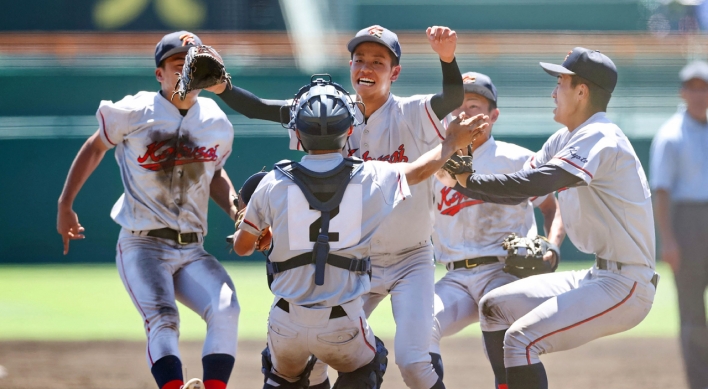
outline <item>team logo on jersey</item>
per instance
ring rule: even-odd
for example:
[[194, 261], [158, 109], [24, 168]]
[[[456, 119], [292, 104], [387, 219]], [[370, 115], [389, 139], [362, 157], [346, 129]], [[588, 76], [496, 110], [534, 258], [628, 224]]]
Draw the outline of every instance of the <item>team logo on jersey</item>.
[[[370, 151], [366, 151], [361, 157], [362, 160], [367, 161], [376, 160], [381, 161], [385, 161], [390, 163], [407, 162], [410, 160], [405, 154], [405, 148], [402, 143], [395, 152], [384, 156], [379, 156], [378, 158], [374, 158], [369, 155]], [[360, 149], [350, 149], [348, 153], [348, 157], [352, 157]]]
[[571, 160], [574, 159], [576, 159], [583, 163], [587, 163], [588, 161], [588, 159], [577, 154], [578, 148], [576, 147], [570, 147], [569, 150], [569, 152], [571, 156]]
[[440, 197], [441, 201], [437, 205], [437, 209], [443, 215], [454, 216], [463, 209], [467, 207], [483, 203], [483, 200], [473, 200], [449, 187], [444, 187], [440, 192]]
[[156, 141], [148, 145], [145, 154], [137, 158], [137, 162], [145, 169], [155, 171], [171, 169], [175, 166], [184, 165], [194, 163], [203, 163], [216, 161], [218, 157], [217, 152], [218, 144], [209, 148], [202, 146], [193, 146], [189, 145], [180, 138], [175, 143], [175, 139], [169, 139], [160, 141]]
[[368, 31], [369, 34], [378, 38], [381, 38], [384, 30], [381, 26], [375, 25], [377, 26], [372, 26]]
[[463, 83], [466, 84], [475, 83], [476, 79], [476, 77], [468, 75], [465, 75], [463, 78]]
[[194, 36], [191, 34], [185, 33], [187, 34], [184, 34], [180, 35], [179, 39], [181, 40], [182, 44], [182, 46], [192, 45], [196, 45], [196, 42]]

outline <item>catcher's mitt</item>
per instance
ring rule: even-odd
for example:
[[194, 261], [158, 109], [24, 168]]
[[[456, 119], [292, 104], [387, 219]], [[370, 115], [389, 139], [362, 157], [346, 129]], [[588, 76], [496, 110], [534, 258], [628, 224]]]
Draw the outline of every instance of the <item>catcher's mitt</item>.
[[226, 71], [223, 60], [216, 50], [210, 46], [204, 45], [191, 47], [186, 55], [184, 65], [171, 98], [174, 98], [175, 94], [179, 95], [180, 100], [184, 100], [187, 93], [193, 90], [202, 89], [226, 82], [227, 88], [231, 88], [231, 77]]
[[445, 163], [441, 168], [449, 173], [452, 178], [456, 178], [456, 175], [466, 173], [474, 173], [473, 167], [473, 163], [472, 150], [471, 145], [468, 145], [468, 155], [463, 155], [453, 154]]
[[[508, 253], [505, 262], [504, 272], [523, 278], [534, 275], [554, 272], [560, 261], [560, 251], [558, 247], [551, 243], [544, 236], [537, 236], [534, 238], [523, 237], [515, 234], [511, 234], [503, 241], [502, 246]], [[556, 261], [554, 266], [549, 262], [542, 259], [547, 251], [553, 251], [556, 255]]]

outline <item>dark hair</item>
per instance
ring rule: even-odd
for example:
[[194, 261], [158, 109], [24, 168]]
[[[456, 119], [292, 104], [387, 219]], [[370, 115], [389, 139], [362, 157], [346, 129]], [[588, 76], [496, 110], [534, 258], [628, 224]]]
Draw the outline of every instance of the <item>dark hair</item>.
[[586, 85], [589, 91], [589, 100], [591, 107], [592, 107], [599, 111], [605, 112], [609, 103], [611, 97], [611, 93], [603, 89], [597, 85], [586, 79], [577, 75], [571, 75], [571, 86], [575, 87], [580, 84]]
[[[388, 50], [389, 57], [391, 58], [391, 66], [392, 68], [399, 65], [399, 58], [394, 55], [387, 46], [381, 45], [382, 46], [386, 47]], [[353, 60], [353, 58], [354, 52], [350, 52], [350, 59]], [[356, 48], [355, 47], [354, 51], [356, 50]]]
[[488, 107], [489, 107], [488, 111], [490, 112], [497, 108], [497, 103], [491, 99], [485, 97], [488, 102]]

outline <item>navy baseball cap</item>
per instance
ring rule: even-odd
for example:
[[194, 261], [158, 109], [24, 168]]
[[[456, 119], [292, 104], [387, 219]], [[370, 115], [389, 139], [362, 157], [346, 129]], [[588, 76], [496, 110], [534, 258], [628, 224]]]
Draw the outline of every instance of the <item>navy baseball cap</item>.
[[175, 54], [188, 51], [190, 47], [202, 45], [202, 43], [198, 36], [188, 31], [177, 31], [164, 36], [156, 46], [155, 53], [155, 59], [156, 67], [159, 67], [161, 62], [165, 59]]
[[348, 50], [353, 54], [356, 47], [363, 42], [374, 42], [385, 46], [393, 53], [396, 58], [400, 60], [401, 54], [401, 47], [397, 35], [389, 30], [378, 25], [374, 25], [363, 29], [358, 32], [353, 39], [350, 40], [347, 46]]
[[702, 80], [708, 82], [708, 63], [701, 61], [693, 61], [685, 66], [680, 72], [679, 75], [681, 82], [684, 83], [694, 78]]
[[497, 91], [490, 77], [480, 73], [470, 72], [462, 74], [464, 93], [472, 93], [481, 95], [497, 103]]
[[573, 75], [577, 75], [589, 81], [610, 93], [614, 91], [617, 81], [617, 70], [615, 64], [605, 55], [595, 50], [591, 50], [580, 47], [576, 47], [567, 55], [562, 65], [540, 62], [540, 66], [549, 74], [556, 77], [562, 74]]

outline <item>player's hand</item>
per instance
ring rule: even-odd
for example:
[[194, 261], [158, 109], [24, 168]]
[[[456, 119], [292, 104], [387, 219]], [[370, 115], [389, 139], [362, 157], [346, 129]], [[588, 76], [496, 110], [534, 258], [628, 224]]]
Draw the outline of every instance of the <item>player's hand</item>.
[[83, 235], [84, 229], [79, 223], [77, 214], [71, 208], [59, 207], [57, 219], [57, 231], [62, 236], [63, 244], [63, 253], [64, 255], [68, 254], [70, 240], [84, 239], [86, 237]]
[[457, 180], [456, 179], [451, 177], [449, 173], [443, 169], [439, 169], [435, 174], [436, 179], [442, 183], [444, 185], [448, 187], [453, 187], [457, 184]]
[[427, 27], [426, 33], [430, 44], [432, 48], [440, 57], [442, 61], [448, 63], [452, 62], [455, 57], [455, 53], [457, 40], [457, 36], [456, 32], [448, 27], [440, 26]]
[[220, 94], [224, 92], [227, 86], [227, 82], [222, 82], [221, 84], [217, 84], [210, 87], [204, 89], [208, 91], [216, 94]]
[[544, 254], [543, 259], [543, 260], [548, 262], [550, 263], [552, 268], [555, 268], [558, 259], [556, 253], [550, 250]]
[[661, 259], [665, 262], [671, 267], [673, 272], [675, 273], [679, 270], [681, 259], [681, 255], [679, 247], [675, 239], [673, 237], [666, 239], [665, 237], [662, 241], [661, 250]]
[[443, 143], [447, 144], [455, 150], [465, 149], [469, 145], [473, 143], [476, 137], [489, 127], [488, 121], [489, 117], [487, 115], [479, 114], [472, 117], [467, 117], [463, 112], [459, 116], [449, 123], [446, 132], [446, 137]]

